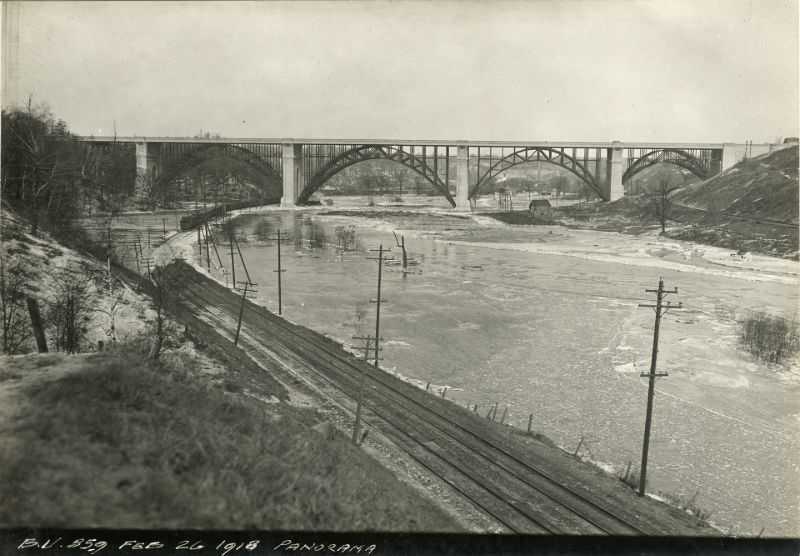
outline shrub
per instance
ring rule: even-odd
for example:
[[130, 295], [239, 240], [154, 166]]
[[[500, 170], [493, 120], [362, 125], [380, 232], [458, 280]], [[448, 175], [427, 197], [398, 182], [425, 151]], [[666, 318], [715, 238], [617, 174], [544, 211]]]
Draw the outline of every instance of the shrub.
[[800, 346], [800, 332], [795, 318], [790, 321], [782, 317], [768, 315], [763, 312], [757, 312], [740, 321], [739, 342], [746, 350], [758, 358], [767, 362], [780, 363], [786, 358], [795, 354]]

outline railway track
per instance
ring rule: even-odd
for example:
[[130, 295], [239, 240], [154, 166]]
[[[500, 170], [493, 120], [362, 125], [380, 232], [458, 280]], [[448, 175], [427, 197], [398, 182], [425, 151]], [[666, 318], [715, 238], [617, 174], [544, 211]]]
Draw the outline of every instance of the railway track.
[[[426, 393], [353, 357], [334, 342], [316, 333], [290, 323], [248, 300], [242, 324], [241, 344], [248, 349], [269, 351], [355, 401], [362, 384], [366, 414], [370, 424], [394, 442], [412, 458], [510, 531], [515, 533], [613, 535], [652, 535], [701, 534], [701, 529], [679, 516], [653, 510], [653, 503], [636, 498], [632, 492], [621, 484], [596, 492], [586, 477], [568, 473], [557, 465], [561, 460], [567, 468], [579, 465], [565, 454], [543, 444], [541, 450], [527, 450], [498, 432], [497, 425], [481, 419], [457, 405]], [[180, 263], [180, 301], [231, 335], [241, 300], [239, 296]]]

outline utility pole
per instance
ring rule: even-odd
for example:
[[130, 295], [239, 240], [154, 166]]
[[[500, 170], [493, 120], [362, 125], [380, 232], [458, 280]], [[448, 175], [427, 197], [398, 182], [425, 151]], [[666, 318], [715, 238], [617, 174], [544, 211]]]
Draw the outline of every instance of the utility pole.
[[152, 257], [148, 257], [144, 258], [143, 256], [143, 261], [146, 263], [147, 267], [147, 272], [148, 280], [152, 282], [151, 271], [150, 262], [153, 261]]
[[650, 434], [651, 430], [655, 380], [659, 377], [667, 377], [668, 373], [656, 373], [660, 322], [662, 317], [671, 309], [682, 309], [682, 302], [675, 305], [668, 301], [664, 301], [665, 296], [674, 293], [678, 293], [677, 287], [669, 291], [664, 290], [663, 278], [660, 278], [657, 290], [647, 289], [646, 292], [657, 294], [656, 304], [639, 304], [639, 307], [649, 307], [654, 309], [655, 316], [654, 332], [651, 359], [651, 365], [649, 373], [642, 373], [640, 377], [648, 377], [649, 379], [645, 426], [643, 442], [638, 495], [641, 497], [645, 495], [648, 455]]
[[[364, 378], [363, 375], [359, 385], [359, 389], [357, 399], [356, 413], [352, 439], [354, 444], [358, 445], [359, 443], [358, 438], [360, 434], [361, 413], [363, 404], [364, 382]], [[363, 361], [367, 363], [372, 341], [374, 338], [370, 336], [353, 336], [353, 339], [365, 341], [364, 346], [357, 346], [356, 349], [363, 350]], [[365, 372], [362, 369], [362, 376]]]
[[234, 252], [233, 233], [232, 228], [229, 228], [229, 235], [230, 253], [231, 265], [232, 279], [232, 283], [233, 289], [236, 289], [236, 282], [235, 265]]
[[211, 270], [210, 259], [210, 251], [209, 244], [210, 240], [207, 222], [203, 224], [204, 229], [205, 243], [206, 258], [207, 264], [207, 269], [210, 273]]
[[378, 367], [379, 358], [380, 318], [380, 312], [381, 302], [386, 300], [381, 299], [382, 266], [384, 261], [383, 254], [391, 251], [388, 249], [384, 249], [380, 243], [378, 250], [369, 250], [373, 252], [378, 252], [378, 258], [370, 257], [367, 259], [379, 261], [378, 262], [377, 299], [369, 301], [376, 303], [376, 318], [375, 341], [375, 354], [374, 367]]
[[236, 247], [238, 254], [248, 282], [252, 282], [244, 259], [238, 241], [234, 235], [232, 235], [233, 242]]
[[[245, 300], [248, 292], [248, 286], [254, 286], [257, 284], [251, 283], [249, 280], [244, 282], [243, 281], [244, 287], [237, 324], [237, 327], [234, 340], [234, 346], [238, 346], [238, 340], [240, 332], [243, 314], [245, 304]], [[254, 290], [250, 290], [251, 292]]]
[[276, 238], [274, 238], [277, 242], [277, 269], [272, 272], [277, 272], [278, 300], [278, 314], [282, 315], [282, 285], [281, 274], [287, 270], [281, 267], [281, 242], [290, 240], [285, 237], [282, 238], [280, 228], [276, 232]]

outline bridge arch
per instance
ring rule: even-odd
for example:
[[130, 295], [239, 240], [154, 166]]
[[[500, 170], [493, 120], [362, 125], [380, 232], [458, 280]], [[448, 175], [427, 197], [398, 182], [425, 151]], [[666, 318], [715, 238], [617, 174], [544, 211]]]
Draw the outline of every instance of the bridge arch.
[[401, 164], [413, 170], [427, 181], [455, 207], [455, 202], [447, 186], [433, 169], [428, 165], [424, 159], [400, 147], [387, 145], [360, 145], [347, 150], [328, 161], [318, 169], [308, 180], [306, 185], [298, 197], [297, 202], [301, 204], [306, 203], [312, 194], [316, 191], [335, 175], [350, 166], [363, 161], [372, 160], [390, 160]]
[[649, 167], [659, 163], [664, 163], [676, 165], [689, 171], [700, 179], [705, 180], [713, 174], [709, 161], [700, 158], [685, 150], [681, 149], [655, 149], [634, 160], [629, 160], [627, 168], [622, 177], [622, 182], [626, 183], [635, 175]]
[[162, 185], [166, 185], [178, 177], [183, 172], [215, 158], [225, 158], [245, 163], [249, 167], [265, 178], [265, 183], [275, 189], [276, 195], [280, 195], [282, 178], [279, 172], [274, 168], [262, 157], [252, 151], [240, 146], [232, 144], [211, 144], [192, 145], [187, 149], [172, 155], [164, 155], [161, 168], [157, 180]]
[[547, 162], [568, 170], [592, 188], [600, 197], [605, 198], [602, 188], [596, 176], [583, 164], [573, 157], [567, 154], [563, 149], [547, 147], [521, 147], [491, 165], [484, 173], [479, 175], [476, 185], [472, 189], [469, 194], [470, 199], [475, 198], [481, 188], [492, 179], [504, 171], [519, 165], [532, 162]]

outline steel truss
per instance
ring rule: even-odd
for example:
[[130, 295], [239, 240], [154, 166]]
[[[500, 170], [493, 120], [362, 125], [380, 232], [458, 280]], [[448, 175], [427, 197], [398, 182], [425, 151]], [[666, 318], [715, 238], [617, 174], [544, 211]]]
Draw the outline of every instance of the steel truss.
[[701, 179], [707, 179], [720, 170], [715, 167], [714, 149], [708, 149], [627, 149], [628, 158], [627, 167], [622, 178], [623, 183], [627, 183], [634, 175], [647, 168], [659, 163], [667, 163], [674, 164], [688, 170]]
[[168, 183], [179, 176], [183, 171], [196, 166], [207, 160], [220, 157], [228, 158], [243, 162], [254, 169], [266, 178], [267, 182], [276, 188], [280, 188], [282, 182], [281, 171], [282, 160], [281, 155], [281, 144], [216, 144], [194, 143], [162, 143], [158, 152], [158, 158], [162, 173], [156, 178], [162, 183]]
[[[470, 189], [469, 198], [474, 198], [482, 187], [492, 179], [504, 171], [521, 164], [532, 162], [547, 162], [564, 168], [576, 175], [602, 197], [601, 183], [598, 177], [602, 154], [600, 149], [578, 148], [520, 147], [490, 147], [486, 148], [476, 147], [471, 149], [470, 158], [477, 159], [477, 181]], [[595, 164], [595, 173], [589, 169], [590, 164]]]
[[[451, 147], [447, 146], [393, 145], [354, 145], [332, 144], [311, 144], [303, 146], [302, 154], [303, 172], [303, 187], [298, 199], [298, 203], [306, 203], [313, 193], [339, 172], [352, 165], [367, 160], [389, 160], [397, 162], [415, 171], [427, 181], [455, 207], [455, 202], [448, 188]], [[444, 179], [442, 179], [439, 160], [443, 158]]]

